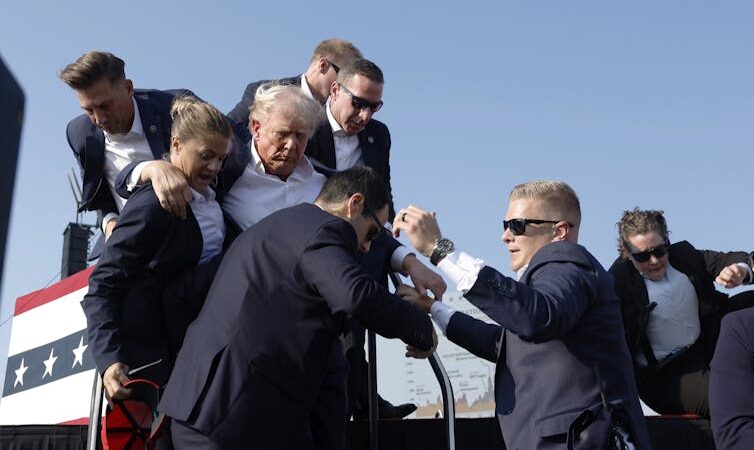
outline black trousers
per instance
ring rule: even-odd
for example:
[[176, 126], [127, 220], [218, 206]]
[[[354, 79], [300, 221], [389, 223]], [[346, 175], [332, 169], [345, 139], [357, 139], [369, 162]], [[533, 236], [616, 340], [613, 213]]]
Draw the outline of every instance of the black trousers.
[[701, 333], [696, 342], [684, 353], [674, 358], [660, 368], [655, 369], [637, 368], [636, 379], [640, 397], [649, 407], [661, 414], [695, 414], [709, 419], [708, 389], [709, 385], [709, 367], [720, 330], [720, 324], [723, 316], [733, 311], [754, 306], [754, 291], [746, 291], [732, 297], [723, 305], [717, 313], [701, 319]]

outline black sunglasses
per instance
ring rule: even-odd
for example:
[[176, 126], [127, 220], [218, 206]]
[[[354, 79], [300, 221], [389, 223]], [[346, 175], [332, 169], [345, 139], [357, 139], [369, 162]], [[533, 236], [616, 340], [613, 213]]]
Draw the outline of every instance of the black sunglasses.
[[649, 261], [652, 255], [658, 258], [665, 256], [668, 252], [669, 246], [666, 244], [661, 244], [661, 245], [651, 248], [645, 251], [639, 252], [635, 252], [630, 253], [633, 259], [638, 262], [643, 263]]
[[332, 62], [333, 61], [327, 60], [330, 65], [336, 73], [337, 74], [339, 73], [340, 69], [341, 68]]
[[[526, 226], [528, 224], [543, 224], [547, 223], [554, 224], [561, 222], [559, 219], [558, 221], [552, 220], [529, 219], [519, 218], [515, 218], [508, 220], [503, 220], [504, 230], [510, 229], [513, 235], [521, 235], [525, 234]], [[573, 227], [574, 225], [569, 222], [567, 222], [569, 226]]]
[[374, 113], [380, 110], [384, 103], [380, 101], [373, 103], [355, 95], [342, 84], [338, 82], [338, 84], [351, 98], [351, 103], [353, 107], [360, 110], [369, 109], [373, 113]]
[[364, 212], [372, 219], [377, 226], [377, 228], [371, 228], [366, 236], [366, 241], [373, 241], [382, 234], [387, 235], [391, 235], [390, 231], [385, 228], [380, 222], [378, 218], [374, 212], [368, 208], [364, 208]]

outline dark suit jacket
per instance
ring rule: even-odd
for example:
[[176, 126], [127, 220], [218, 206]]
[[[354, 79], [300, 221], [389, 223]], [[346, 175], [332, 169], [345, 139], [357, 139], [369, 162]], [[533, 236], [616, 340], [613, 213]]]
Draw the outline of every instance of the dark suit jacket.
[[[83, 114], [69, 122], [66, 133], [69, 144], [82, 170], [83, 185], [81, 210], [99, 211], [104, 215], [111, 212], [117, 212], [116, 205], [104, 176], [105, 149], [104, 134]], [[135, 89], [134, 95], [146, 137], [155, 159], [159, 159], [169, 149], [172, 120], [170, 116], [170, 109], [175, 98], [194, 94], [190, 91], [181, 89], [164, 91]]]
[[[715, 289], [714, 280], [722, 269], [731, 264], [749, 261], [749, 255], [744, 252], [731, 252], [727, 253], [705, 250], [696, 250], [688, 241], [681, 241], [671, 245], [669, 249], [669, 263], [677, 270], [688, 276], [698, 296], [700, 318], [716, 313], [728, 299], [727, 295]], [[615, 281], [615, 290], [621, 302], [621, 312], [630, 354], [634, 355], [639, 351], [649, 346], [645, 336], [651, 309], [645, 282], [643, 276], [636, 270], [631, 261], [618, 258], [609, 269]]]
[[301, 85], [301, 75], [297, 75], [297, 76], [275, 80], [262, 80], [249, 83], [244, 91], [241, 99], [233, 109], [228, 113], [228, 117], [247, 128], [249, 123], [249, 109], [254, 101], [256, 92], [259, 86], [270, 81], [276, 81], [282, 84], [289, 84], [299, 86]]
[[[349, 223], [307, 203], [273, 213], [239, 236], [226, 254], [201, 312], [188, 331], [174, 370], [159, 407], [161, 411], [209, 436], [224, 448], [242, 448], [247, 439], [254, 439], [267, 428], [265, 424], [249, 423], [245, 420], [255, 407], [255, 403], [233, 404], [250, 389], [248, 378], [252, 369], [289, 396], [286, 406], [291, 412], [289, 418], [309, 416], [295, 412], [312, 410], [332, 348], [343, 328], [346, 317], [350, 314], [375, 331], [389, 338], [398, 337], [410, 344], [425, 349], [432, 345], [432, 328], [427, 316], [392, 294], [363, 271], [356, 260], [357, 244], [355, 232]], [[269, 424], [272, 430], [281, 424]], [[229, 428], [228, 423], [241, 424]]]
[[709, 391], [711, 420], [716, 445], [719, 450], [749, 450], [754, 442], [754, 307], [727, 314], [722, 320], [722, 327], [711, 364], [710, 382]]
[[167, 381], [171, 357], [170, 338], [163, 311], [163, 291], [169, 282], [184, 272], [195, 269], [201, 255], [203, 241], [199, 225], [189, 207], [187, 220], [181, 220], [162, 209], [150, 184], [134, 193], [122, 211], [118, 222], [95, 269], [89, 279], [89, 290], [81, 303], [87, 318], [88, 343], [101, 374], [114, 362], [123, 362], [134, 368], [161, 358], [163, 363], [139, 375], [163, 384]]
[[[390, 221], [394, 218], [395, 213], [394, 209], [391, 185], [389, 160], [390, 156], [391, 140], [389, 131], [386, 125], [372, 118], [358, 135], [364, 165], [373, 169], [381, 175], [387, 187], [390, 200]], [[307, 144], [306, 155], [314, 159], [330, 169], [335, 170], [336, 166], [335, 146], [332, 129], [328, 121], [320, 126]]]
[[[507, 449], [565, 449], [561, 442], [579, 417], [588, 410], [597, 418], [582, 435], [576, 448], [594, 448], [592, 439], [605, 438], [604, 434], [590, 430], [605, 429], [604, 410], [601, 402], [600, 383], [608, 403], [625, 411], [637, 448], [650, 448], [632, 373], [631, 364], [623, 335], [618, 300], [612, 290], [612, 279], [586, 249], [573, 243], [560, 242], [547, 245], [535, 254], [519, 283], [488, 267], [482, 269], [475, 284], [465, 297], [499, 325], [489, 325], [458, 312], [452, 316], [447, 329], [448, 339], [497, 364], [495, 378], [496, 410]], [[594, 366], [598, 366], [600, 379], [596, 375]]]

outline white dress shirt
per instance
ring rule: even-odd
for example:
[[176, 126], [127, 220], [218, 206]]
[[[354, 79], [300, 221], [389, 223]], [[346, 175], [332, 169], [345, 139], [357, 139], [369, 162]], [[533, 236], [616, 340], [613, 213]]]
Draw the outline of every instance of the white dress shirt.
[[[464, 252], [457, 250], [448, 254], [438, 263], [437, 267], [441, 269], [462, 295], [466, 294], [473, 286], [476, 282], [479, 273], [486, 264], [483, 260], [476, 258]], [[434, 301], [431, 306], [430, 313], [433, 320], [445, 335], [449, 320], [457, 311], [451, 307], [439, 301]]]
[[205, 263], [221, 252], [225, 236], [226, 229], [222, 212], [219, 204], [215, 199], [215, 193], [210, 187], [205, 195], [191, 188], [193, 199], [189, 205], [198, 223], [202, 235], [203, 243], [202, 252], [200, 257], [199, 264]]
[[336, 170], [341, 171], [358, 165], [359, 166], [363, 165], [362, 151], [360, 145], [358, 135], [347, 135], [332, 114], [330, 107], [330, 102], [328, 101], [326, 107], [326, 116], [331, 127], [334, 140], [335, 155], [336, 163]]
[[[104, 158], [104, 175], [115, 202], [117, 210], [121, 211], [127, 200], [116, 193], [114, 186], [115, 181], [121, 170], [134, 161], [145, 161], [155, 159], [152, 152], [142, 126], [139, 110], [136, 101], [132, 98], [134, 109], [134, 116], [132, 126], [129, 132], [124, 134], [111, 134], [103, 131], [105, 144]], [[103, 230], [111, 219], [117, 219], [118, 215], [114, 213], [109, 213], [103, 219], [102, 224]]]

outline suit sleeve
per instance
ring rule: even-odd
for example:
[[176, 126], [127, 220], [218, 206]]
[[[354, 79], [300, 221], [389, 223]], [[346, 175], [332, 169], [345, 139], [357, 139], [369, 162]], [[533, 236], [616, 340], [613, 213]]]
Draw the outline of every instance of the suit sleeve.
[[[89, 194], [91, 198], [83, 198], [83, 208], [90, 211], [96, 211], [98, 218], [98, 227], [101, 222], [103, 217], [109, 213], [118, 213], [116, 205], [111, 192], [108, 188], [104, 176], [100, 176], [97, 186], [82, 186], [82, 193], [85, 195]], [[88, 179], [85, 168], [86, 167], [85, 144], [86, 140], [85, 135], [81, 130], [76, 130], [76, 128], [81, 126], [78, 119], [74, 119], [68, 125], [66, 131], [66, 137], [69, 145], [80, 167], [82, 179], [82, 183], [86, 183]], [[98, 168], [102, 172], [102, 168]]]
[[127, 362], [121, 344], [119, 334], [120, 310], [124, 296], [137, 280], [159, 248], [172, 219], [169, 214], [162, 210], [152, 190], [140, 192], [126, 205], [99, 261], [89, 280], [89, 290], [81, 303], [86, 316], [89, 341], [97, 366], [101, 373], [115, 362]]
[[550, 262], [533, 272], [529, 286], [502, 275], [490, 267], [485, 267], [480, 271], [477, 281], [465, 297], [497, 323], [526, 340], [534, 342], [541, 342], [561, 337], [576, 324], [592, 299], [597, 295], [596, 288], [597, 284], [590, 273], [569, 262]]
[[493, 324], [489, 324], [485, 322], [474, 318], [461, 312], [455, 312], [448, 323], [446, 334], [449, 340], [477, 356], [492, 362], [496, 362], [499, 349], [498, 346], [502, 330], [500, 326]]
[[704, 259], [705, 266], [708, 272], [714, 280], [718, 276], [722, 269], [730, 265], [743, 262], [744, 263], [749, 264], [749, 254], [745, 252], [721, 252], [709, 250], [702, 250], [701, 253]]
[[399, 338], [411, 345], [424, 350], [429, 349], [432, 345], [432, 325], [428, 316], [396, 296], [392, 294], [364, 271], [355, 259], [352, 247], [344, 237], [353, 231], [345, 228], [351, 226], [339, 220], [324, 226], [310, 241], [300, 258], [301, 269], [304, 278], [328, 304], [333, 314], [344, 313], [349, 314], [365, 326], [387, 338]]
[[723, 319], [721, 331], [711, 365], [709, 393], [709, 405], [715, 442], [718, 448], [730, 450], [740, 450], [749, 449], [754, 441], [754, 329], [752, 322], [754, 315], [743, 311], [730, 314]]

